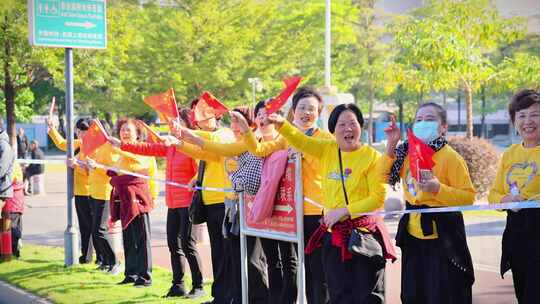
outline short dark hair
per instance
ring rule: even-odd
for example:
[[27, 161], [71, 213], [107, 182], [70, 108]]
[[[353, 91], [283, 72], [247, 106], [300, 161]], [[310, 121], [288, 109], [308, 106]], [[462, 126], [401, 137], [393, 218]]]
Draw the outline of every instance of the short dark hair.
[[261, 100], [263, 101], [260, 101], [255, 105], [253, 113], [254, 115], [252, 116], [257, 117], [259, 111], [263, 108], [265, 108], [266, 104], [267, 101], [265, 100]]
[[249, 126], [251, 127], [255, 126], [252, 112], [249, 107], [242, 106], [244, 107], [238, 107], [233, 109], [232, 111], [234, 111], [240, 113], [246, 120]]
[[194, 129], [190, 116], [191, 112], [192, 111], [188, 108], [182, 107], [184, 108], [179, 108], [178, 113], [179, 111], [179, 117], [185, 124], [188, 129]]
[[509, 115], [513, 124], [515, 121], [515, 116], [517, 112], [526, 109], [535, 104], [538, 103], [540, 104], [540, 92], [530, 89], [523, 89], [525, 90], [518, 91], [512, 98], [508, 106]]
[[317, 90], [315, 88], [311, 87], [303, 86], [305, 87], [300, 87], [293, 96], [292, 101], [292, 108], [294, 112], [300, 100], [304, 98], [313, 97], [317, 99], [319, 104], [318, 109], [319, 113], [322, 111], [323, 101], [321, 96]]
[[356, 104], [350, 103], [346, 103], [348, 104], [341, 104], [335, 107], [333, 111], [331, 113], [328, 120], [328, 126], [329, 130], [332, 134], [335, 132], [335, 128], [339, 117], [344, 111], [350, 111], [355, 115], [358, 122], [363, 129], [364, 123], [364, 121], [363, 116], [361, 111]]
[[445, 125], [447, 124], [447, 111], [440, 105], [436, 103], [432, 102], [427, 102], [422, 104], [418, 107], [418, 108], [415, 114], [416, 115], [421, 108], [429, 107], [434, 107], [438, 115], [441, 119], [442, 124]]
[[197, 98], [195, 99], [193, 99], [190, 103], [190, 109], [192, 109], [196, 106], [199, 101], [199, 99]]
[[89, 124], [87, 119], [85, 118], [79, 118], [75, 124], [76, 128], [82, 131], [87, 131], [89, 128]]
[[116, 132], [117, 136], [120, 136], [120, 131], [123, 125], [126, 124], [132, 124], [135, 128], [137, 136], [137, 140], [143, 140], [145, 137], [145, 131], [142, 127], [135, 119], [129, 118], [126, 118], [118, 120], [116, 127]]

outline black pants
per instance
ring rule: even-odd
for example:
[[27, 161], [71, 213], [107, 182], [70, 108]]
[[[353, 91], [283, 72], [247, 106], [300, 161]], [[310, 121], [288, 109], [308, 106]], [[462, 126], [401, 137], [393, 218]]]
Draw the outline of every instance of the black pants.
[[296, 303], [298, 291], [297, 286], [297, 272], [298, 268], [297, 247], [296, 243], [287, 242], [283, 241], [278, 241], [278, 244], [281, 258], [283, 275], [283, 285], [281, 290], [280, 299], [280, 303], [287, 304], [292, 303]]
[[81, 256], [79, 259], [80, 263], [86, 263], [91, 262], [93, 253], [93, 246], [91, 241], [92, 237], [92, 224], [94, 215], [93, 214], [89, 196], [83, 196], [75, 195], [75, 204], [76, 212], [78, 220], [80, 236], [81, 246]]
[[10, 213], [11, 227], [12, 249], [12, 254], [16, 257], [20, 257], [19, 246], [19, 240], [21, 239], [22, 235], [22, 214], [20, 213]]
[[213, 275], [213, 281], [211, 291], [211, 293], [214, 299], [214, 303], [219, 304], [230, 304], [226, 301], [231, 299], [228, 298], [227, 281], [226, 269], [227, 270], [225, 251], [225, 242], [222, 233], [222, 227], [224, 216], [224, 206], [223, 202], [218, 204], [206, 205], [207, 225], [211, 249], [211, 255]]
[[[248, 236], [246, 237], [248, 278], [249, 304], [257, 304], [268, 303], [269, 288], [268, 281], [268, 277], [266, 259], [264, 255], [262, 246], [259, 238]], [[226, 240], [227, 253], [230, 258], [230, 263], [231, 269], [229, 279], [229, 286], [230, 296], [233, 304], [242, 304], [241, 264], [240, 237], [231, 234]]]
[[384, 282], [385, 270], [384, 265], [374, 263], [366, 257], [353, 255], [352, 260], [342, 261], [341, 253], [341, 249], [331, 244], [331, 236], [328, 232], [324, 238], [322, 250], [322, 255], [326, 280], [330, 296], [330, 303], [335, 304], [376, 304], [385, 302], [384, 293]]
[[115, 253], [112, 248], [112, 245], [106, 237], [108, 233], [108, 222], [110, 215], [109, 201], [90, 198], [92, 209], [94, 216], [92, 224], [92, 241], [97, 253], [102, 258], [102, 264], [106, 266], [114, 266], [117, 262], [117, 258]]
[[[305, 263], [306, 295], [307, 303], [312, 304], [324, 304], [329, 303], [329, 298], [328, 287], [326, 283], [323, 265], [322, 254], [322, 249], [318, 248], [308, 255], [305, 255]], [[315, 215], [308, 216], [304, 216], [304, 245], [307, 246], [309, 239], [313, 233], [320, 225], [320, 220], [323, 216]]]
[[450, 262], [439, 239], [429, 240], [420, 240], [408, 235], [408, 239], [402, 249], [402, 268], [401, 299], [403, 304], [463, 304], [472, 303], [472, 287], [461, 271]]
[[125, 262], [125, 269], [124, 274], [126, 278], [131, 278], [134, 280], [143, 280], [147, 282], [151, 282], [152, 261], [151, 250], [150, 225], [148, 213], [143, 213], [134, 218], [128, 226], [123, 231], [123, 239]]
[[184, 286], [185, 263], [182, 257], [187, 259], [191, 272], [193, 288], [202, 288], [203, 280], [201, 269], [201, 263], [198, 251], [197, 252], [195, 237], [189, 213], [188, 207], [182, 208], [169, 208], [167, 214], [167, 242], [170, 253], [171, 261], [171, 265], [173, 273], [173, 279], [172, 284]]
[[279, 250], [279, 241], [270, 239], [261, 238], [260, 241], [266, 258], [269, 283], [269, 294], [268, 303], [280, 303], [281, 291], [283, 287], [283, 278], [282, 265], [281, 258]]

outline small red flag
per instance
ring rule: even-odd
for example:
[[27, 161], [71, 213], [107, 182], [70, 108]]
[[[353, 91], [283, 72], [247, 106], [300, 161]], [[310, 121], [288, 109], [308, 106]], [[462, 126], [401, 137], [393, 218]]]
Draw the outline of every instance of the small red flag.
[[416, 179], [416, 181], [420, 181], [420, 170], [431, 170], [435, 164], [433, 160], [433, 156], [435, 152], [431, 147], [415, 136], [411, 129], [407, 130], [408, 142], [408, 154], [409, 158], [410, 170], [412, 177]]
[[194, 109], [192, 110], [190, 119], [194, 122], [206, 120], [215, 117], [217, 118], [222, 116], [230, 110], [215, 97], [211, 93], [204, 91], [201, 95]]
[[159, 114], [160, 118], [168, 122], [179, 117], [178, 110], [173, 88], [171, 88], [165, 92], [160, 94], [147, 97], [144, 100], [144, 102], [155, 110]]
[[164, 142], [164, 141], [158, 133], [156, 132], [149, 126], [141, 120], [137, 120], [137, 124], [138, 123], [145, 129], [147, 134], [147, 139], [145, 140], [149, 143], [160, 143]]
[[283, 79], [286, 87], [283, 90], [277, 97], [271, 99], [266, 105], [266, 110], [267, 114], [271, 114], [276, 112], [286, 103], [288, 99], [297, 88], [302, 78], [298, 76], [294, 76]]
[[82, 152], [86, 155], [90, 155], [97, 149], [103, 145], [108, 142], [108, 136], [98, 119], [93, 119], [90, 125], [88, 130], [87, 130], [82, 138], [83, 143], [81, 149]]

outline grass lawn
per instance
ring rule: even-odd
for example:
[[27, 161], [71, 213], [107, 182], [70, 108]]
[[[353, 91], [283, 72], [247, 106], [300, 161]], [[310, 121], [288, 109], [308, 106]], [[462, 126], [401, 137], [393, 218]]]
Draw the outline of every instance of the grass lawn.
[[[63, 248], [31, 245], [25, 244], [21, 251], [22, 257], [18, 260], [14, 260], [0, 264], [0, 280], [4, 281], [50, 300], [55, 303], [197, 303], [210, 300], [210, 296], [193, 300], [175, 298], [171, 299], [162, 298], [170, 286], [172, 277], [172, 273], [164, 268], [153, 267], [153, 286], [145, 288], [136, 288], [131, 285], [115, 285], [123, 279], [123, 275], [113, 276], [94, 270], [96, 265], [79, 265], [68, 268], [63, 265]], [[190, 278], [186, 278], [186, 288], [191, 288]], [[210, 295], [210, 284], [205, 284], [205, 291]]]

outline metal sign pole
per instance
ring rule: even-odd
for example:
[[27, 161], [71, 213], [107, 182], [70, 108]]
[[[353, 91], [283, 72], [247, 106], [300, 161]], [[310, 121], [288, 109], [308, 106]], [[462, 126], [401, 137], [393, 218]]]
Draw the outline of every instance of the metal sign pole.
[[298, 299], [298, 303], [305, 303], [305, 266], [304, 239], [304, 224], [303, 220], [304, 214], [303, 210], [304, 200], [302, 181], [302, 155], [299, 153], [295, 153], [295, 191], [296, 213], [297, 241], [297, 247], [298, 249], [297, 254], [298, 258], [297, 281]]
[[242, 303], [249, 303], [248, 298], [248, 280], [247, 257], [247, 247], [246, 234], [242, 232], [245, 229], [244, 192], [239, 193], [239, 199], [240, 233], [240, 240], [241, 262], [241, 275], [242, 297]]
[[[73, 216], [74, 194], [73, 188], [74, 178], [74, 173], [72, 168], [68, 167], [67, 170], [67, 227], [64, 234], [65, 260], [65, 265], [68, 266], [78, 264], [78, 235], [73, 223]], [[67, 158], [73, 158], [74, 153], [73, 144], [73, 63], [73, 53], [71, 48], [65, 48], [65, 66], [66, 88], [66, 98], [65, 102], [66, 110], [67, 142]]]

